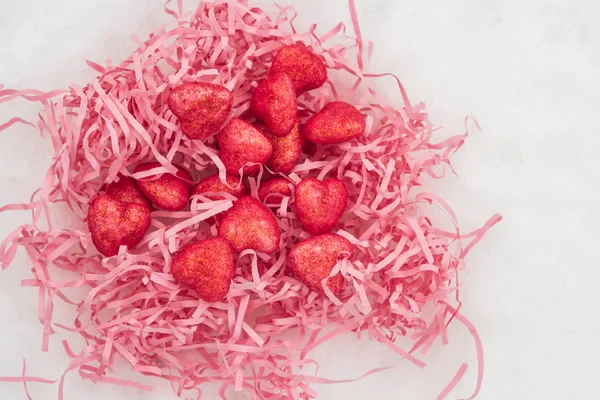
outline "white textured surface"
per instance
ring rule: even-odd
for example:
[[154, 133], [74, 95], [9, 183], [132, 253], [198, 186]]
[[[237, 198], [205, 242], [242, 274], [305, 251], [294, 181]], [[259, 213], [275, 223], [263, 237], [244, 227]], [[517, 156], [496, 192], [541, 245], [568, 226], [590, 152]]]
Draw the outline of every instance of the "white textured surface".
[[[485, 345], [486, 375], [480, 400], [529, 399], [597, 399], [600, 316], [597, 308], [600, 274], [594, 247], [600, 238], [600, 215], [596, 203], [598, 199], [600, 108], [600, 8], [596, 0], [488, 0], [440, 1], [356, 0], [364, 38], [376, 42], [371, 71], [392, 71], [400, 76], [413, 99], [426, 101], [432, 121], [450, 133], [463, 131], [463, 116], [476, 115], [485, 132], [474, 134], [453, 161], [461, 179], [451, 177], [434, 185], [436, 190], [451, 201], [465, 230], [475, 228], [496, 211], [506, 217], [468, 257], [468, 270], [463, 276], [464, 313], [477, 325]], [[50, 89], [88, 81], [95, 74], [84, 66], [84, 59], [119, 61], [135, 48], [128, 35], [144, 37], [168, 18], [162, 14], [162, 1], [74, 0], [3, 0], [0, 4], [0, 81], [8, 87]], [[19, 375], [23, 357], [27, 359], [30, 374], [55, 378], [69, 364], [59, 342], [68, 336], [62, 332], [52, 337], [50, 354], [41, 353], [41, 327], [37, 320], [37, 291], [20, 287], [20, 279], [28, 277], [29, 265], [20, 253], [11, 268], [0, 274], [0, 376]], [[318, 387], [320, 399], [433, 399], [464, 359], [473, 361], [474, 347], [464, 328], [451, 327], [450, 346], [433, 348], [425, 370], [418, 370], [405, 363], [356, 383]], [[49, 160], [49, 147], [33, 130], [19, 126], [0, 134], [0, 204], [26, 201], [41, 181]], [[356, 377], [374, 366], [398, 362], [383, 346], [356, 342], [348, 336], [319, 351], [322, 375], [333, 378]], [[108, 385], [95, 386], [72, 375], [67, 378], [66, 399], [129, 399], [162, 400], [174, 398], [168, 385], [161, 381], [152, 395]], [[346, 0], [327, 0], [327, 12], [323, 0], [280, 1], [298, 6], [300, 27], [315, 19], [323, 29], [341, 20], [349, 22]], [[0, 105], [0, 122], [15, 114], [33, 118], [37, 106], [20, 102]], [[0, 214], [0, 238], [27, 218], [27, 214]], [[0, 399], [26, 399], [20, 384], [0, 383]], [[55, 399], [57, 387], [31, 384], [34, 399]], [[475, 370], [471, 367], [464, 382], [450, 396], [453, 400], [471, 393]], [[255, 1], [265, 7], [271, 2]], [[392, 82], [380, 82], [381, 89]], [[57, 309], [59, 315], [70, 309]]]

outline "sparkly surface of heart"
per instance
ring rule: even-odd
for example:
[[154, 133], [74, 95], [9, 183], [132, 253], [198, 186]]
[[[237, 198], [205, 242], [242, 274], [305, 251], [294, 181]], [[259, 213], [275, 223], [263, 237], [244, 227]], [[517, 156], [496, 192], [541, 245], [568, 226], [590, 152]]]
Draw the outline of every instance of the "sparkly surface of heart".
[[174, 88], [169, 94], [168, 99], [168, 106], [172, 113], [179, 118], [182, 130], [185, 135], [191, 139], [205, 139], [217, 132], [225, 121], [232, 109], [233, 101], [233, 95], [228, 89], [222, 86], [210, 83], [196, 82], [188, 82]]
[[[233, 118], [216, 136], [220, 149], [219, 157], [225, 166], [227, 172], [237, 176], [239, 169], [249, 162], [260, 164], [264, 164], [272, 156], [273, 147], [269, 139], [252, 125], [238, 118]], [[252, 175], [258, 173], [261, 166], [257, 165], [246, 166], [243, 171], [245, 175]]]
[[[353, 250], [351, 243], [343, 237], [336, 234], [322, 234], [324, 235], [315, 236], [297, 244], [290, 250], [289, 257], [289, 264], [296, 277], [311, 289], [320, 293], [324, 293], [321, 282], [324, 279], [328, 277], [339, 259], [352, 256]], [[332, 292], [336, 295], [340, 294], [343, 287], [344, 281], [343, 277], [339, 273], [327, 279], [327, 285]]]
[[[226, 174], [226, 182], [234, 188], [231, 188], [221, 181], [219, 174], [214, 174], [203, 179], [196, 183], [191, 190], [190, 195], [196, 195], [210, 193], [216, 193], [221, 192], [228, 193], [238, 198], [239, 198], [247, 194], [248, 188], [246, 183], [242, 180], [241, 183], [238, 176], [230, 174]], [[217, 200], [224, 197], [216, 194], [210, 194], [205, 196], [213, 200]]]
[[328, 232], [334, 227], [342, 216], [346, 208], [348, 195], [345, 184], [340, 180], [336, 178], [332, 178], [322, 181], [310, 177], [302, 180], [296, 187], [296, 208], [298, 217], [302, 223], [305, 230], [313, 235]]
[[256, 251], [268, 254], [274, 253], [279, 247], [281, 233], [274, 215], [261, 201], [249, 196], [245, 196], [236, 201], [233, 205], [224, 215], [219, 228], [219, 236], [229, 241], [235, 252], [240, 252], [247, 249], [252, 249]]
[[270, 141], [273, 148], [272, 155], [266, 163], [267, 167], [274, 172], [283, 173], [289, 173], [295, 165], [301, 154], [304, 141], [299, 128], [298, 122], [287, 135], [282, 137], [273, 135], [269, 129], [263, 123], [256, 123], [255, 125]]
[[130, 203], [123, 202], [118, 200], [112, 196], [104, 194], [96, 197], [92, 200], [88, 210], [88, 227], [91, 234], [92, 242], [99, 252], [105, 256], [109, 257], [118, 254], [119, 247], [123, 245], [130, 250], [141, 240], [149, 228], [151, 219], [150, 215], [150, 211], [148, 207], [134, 202]]
[[306, 91], [320, 87], [327, 81], [327, 69], [325, 64], [321, 58], [315, 54], [302, 44], [298, 44], [285, 46], [280, 49], [276, 55], [271, 68], [271, 72], [284, 72], [288, 74], [292, 80], [297, 94], [299, 95]]
[[[178, 211], [186, 207], [189, 197], [189, 190], [191, 186], [192, 178], [190, 174], [183, 167], [175, 165], [178, 170], [177, 176], [169, 173], [158, 174], [161, 176], [144, 178], [136, 181], [139, 188], [156, 207], [168, 211]], [[139, 164], [135, 169], [135, 173], [146, 171], [162, 166], [156, 162]]]
[[137, 203], [147, 207], [149, 209], [151, 209], [151, 203], [141, 191], [134, 180], [128, 177], [120, 176], [119, 181], [107, 185], [106, 190], [106, 194], [110, 195], [120, 201], [127, 203]]
[[309, 118], [304, 125], [303, 132], [305, 138], [309, 141], [318, 144], [335, 144], [350, 140], [359, 136], [363, 133], [366, 127], [366, 122], [364, 116], [353, 106], [347, 103], [338, 101], [329, 103], [318, 113]]
[[252, 96], [250, 105], [250, 109], [253, 115], [258, 119], [263, 121], [273, 135], [278, 136], [284, 136], [288, 134], [295, 125], [298, 119], [297, 114], [297, 102], [296, 95], [293, 83], [290, 77], [285, 73], [271, 73], [268, 77], [259, 83]]
[[258, 190], [258, 196], [260, 200], [264, 202], [269, 195], [268, 204], [280, 204], [282, 196], [291, 196], [292, 192], [290, 188], [293, 184], [288, 180], [284, 178], [276, 177], [263, 181], [260, 186]]
[[218, 301], [224, 299], [229, 291], [231, 281], [234, 277], [235, 269], [234, 258], [232, 248], [226, 240], [219, 238], [212, 238], [199, 241], [184, 247], [174, 256], [171, 268], [172, 275], [178, 283], [188, 286], [194, 290], [201, 299], [210, 302]]

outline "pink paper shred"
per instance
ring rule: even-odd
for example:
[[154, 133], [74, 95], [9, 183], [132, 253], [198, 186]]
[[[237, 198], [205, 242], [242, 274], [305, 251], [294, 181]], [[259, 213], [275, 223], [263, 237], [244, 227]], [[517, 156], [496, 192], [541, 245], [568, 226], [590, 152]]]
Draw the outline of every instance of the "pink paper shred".
[[[195, 13], [183, 13], [180, 1], [176, 11], [164, 6], [174, 20], [142, 42], [128, 59], [116, 66], [87, 63], [101, 75], [84, 87], [73, 85], [66, 91], [11, 90], [0, 87], [0, 104], [19, 97], [43, 105], [37, 124], [14, 118], [0, 126], [0, 131], [20, 123], [36, 126], [42, 136], [51, 138], [55, 155], [42, 187], [33, 194], [30, 203], [4, 206], [0, 211], [30, 211], [33, 221], [16, 229], [0, 246], [0, 263], [4, 269], [11, 263], [18, 247], [24, 248], [31, 261], [33, 277], [22, 284], [39, 288], [39, 318], [43, 326], [43, 350], [48, 351], [49, 336], [61, 329], [80, 334], [85, 345], [75, 353], [66, 341], [62, 345], [73, 361], [66, 372], [76, 369], [82, 378], [148, 390], [152, 388], [110, 376], [111, 366], [118, 357], [127, 361], [136, 372], [169, 380], [179, 396], [189, 389], [200, 399], [202, 383], [219, 382], [224, 400], [230, 387], [247, 393], [254, 399], [305, 399], [317, 397], [308, 384], [336, 381], [301, 373], [304, 366], [317, 364], [307, 356], [310, 350], [344, 332], [365, 332], [420, 368], [425, 365], [414, 352], [428, 350], [438, 337], [447, 344], [446, 327], [454, 318], [465, 325], [475, 338], [479, 367], [474, 399], [481, 385], [484, 355], [475, 329], [459, 312], [458, 273], [470, 248], [502, 217], [495, 215], [481, 228], [465, 235], [459, 231], [455, 215], [441, 197], [423, 191], [420, 184], [425, 175], [439, 179], [450, 166], [449, 158], [465, 141], [467, 132], [438, 143], [431, 143], [432, 127], [422, 104], [412, 105], [398, 78], [390, 74], [369, 74], [363, 71], [364, 51], [353, 1], [349, 2], [356, 38], [347, 37], [342, 23], [319, 37], [314, 24], [307, 33], [298, 33], [293, 25], [294, 10], [282, 7], [274, 20], [259, 8], [251, 8], [245, 0], [201, 1]], [[119, 173], [129, 177], [136, 164], [157, 159], [165, 168], [157, 172], [174, 171], [173, 162], [195, 171], [195, 179], [210, 171], [225, 172], [212, 139], [205, 143], [185, 139], [165, 101], [169, 89], [187, 80], [220, 83], [234, 91], [236, 116], [246, 112], [256, 82], [265, 77], [275, 52], [282, 46], [300, 41], [325, 58], [332, 77], [349, 84], [336, 86], [332, 81], [299, 97], [300, 114], [304, 119], [330, 101], [350, 99], [367, 117], [366, 135], [341, 145], [320, 147], [310, 159], [302, 158], [289, 176], [294, 183], [307, 176], [338, 176], [349, 187], [349, 207], [337, 231], [355, 245], [355, 257], [339, 263], [332, 274], [340, 272], [347, 281], [342, 295], [336, 298], [327, 288], [327, 296], [317, 295], [286, 273], [286, 253], [299, 239], [306, 238], [294, 210], [292, 198], [284, 198], [277, 212], [282, 238], [280, 250], [274, 257], [247, 251], [241, 254], [227, 301], [212, 303], [201, 302], [192, 292], [178, 286], [169, 273], [172, 254], [192, 240], [213, 236], [217, 230], [212, 216], [231, 207], [231, 200], [212, 201], [199, 195], [192, 200], [190, 211], [174, 212], [154, 211], [151, 230], [136, 248], [110, 258], [101, 258], [93, 248], [85, 221], [87, 205], [105, 184], [113, 182]], [[368, 82], [389, 75], [396, 79], [404, 103], [399, 107], [388, 106]], [[64, 229], [53, 223], [49, 210], [51, 202], [67, 205], [79, 223], [78, 229]], [[457, 230], [450, 232], [434, 226], [425, 211], [434, 203], [445, 210]], [[55, 300], [72, 305], [75, 316], [70, 327], [52, 321]], [[463, 363], [452, 380], [438, 397], [444, 399], [468, 369]], [[5, 382], [50, 383], [54, 381], [24, 376], [0, 379]], [[87, 297], [75, 300], [64, 294], [67, 288], [85, 288]], [[412, 349], [402, 349], [393, 342], [402, 335], [414, 340]], [[58, 269], [70, 272], [71, 280], [56, 280], [53, 276]], [[64, 373], [60, 379], [58, 399], [63, 399]], [[348, 44], [327, 45], [334, 37]], [[258, 181], [251, 179], [252, 194], [256, 195]], [[328, 334], [322, 332], [326, 326], [336, 328]]]

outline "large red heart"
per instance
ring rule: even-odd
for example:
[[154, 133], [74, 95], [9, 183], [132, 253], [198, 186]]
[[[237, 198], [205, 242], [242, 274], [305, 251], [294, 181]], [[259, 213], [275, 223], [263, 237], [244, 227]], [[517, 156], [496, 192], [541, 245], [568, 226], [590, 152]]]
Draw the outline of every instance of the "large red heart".
[[323, 85], [327, 79], [327, 69], [322, 59], [302, 44], [296, 44], [282, 47], [276, 55], [271, 68], [271, 73], [279, 73], [284, 72], [288, 74], [292, 80], [298, 96], [305, 91], [317, 88]]
[[[169, 211], [177, 211], [185, 208], [189, 199], [189, 191], [192, 184], [192, 177], [182, 166], [174, 165], [178, 170], [177, 175], [166, 173], [137, 180], [137, 184], [140, 189], [150, 200], [156, 207]], [[133, 172], [137, 173], [147, 171], [156, 168], [161, 167], [161, 164], [157, 162], [151, 162], [138, 165]]]
[[[231, 188], [223, 183], [220, 178], [218, 173], [200, 180], [192, 189], [190, 195], [196, 195], [208, 193], [216, 193], [221, 192], [228, 193], [238, 198], [246, 195], [248, 189], [247, 185], [243, 180], [237, 188], [239, 180], [237, 176], [230, 174], [226, 174], [226, 180], [229, 185], [234, 187]], [[205, 196], [211, 199], [216, 200], [223, 196], [211, 195], [207, 195]]]
[[134, 247], [143, 237], [149, 228], [151, 220], [149, 207], [133, 202], [128, 203], [118, 200], [112, 196], [107, 194], [95, 197], [92, 201], [88, 210], [88, 226], [93, 243], [100, 253], [108, 257], [118, 254], [119, 247], [123, 245], [130, 249]]
[[295, 90], [291, 79], [286, 73], [271, 73], [265, 80], [261, 81], [253, 93], [250, 104], [250, 110], [257, 119], [262, 120], [274, 136], [286, 136], [292, 129], [297, 121], [297, 102]]
[[342, 216], [346, 208], [347, 202], [347, 190], [344, 184], [341, 180], [335, 178], [331, 178], [324, 181], [320, 181], [314, 178], [305, 178], [296, 186], [296, 206], [297, 214], [305, 230], [314, 235], [329, 232], [337, 223]]
[[[220, 150], [219, 156], [225, 167], [228, 172], [234, 175], [238, 175], [241, 168], [247, 163], [251, 163], [264, 164], [271, 156], [273, 148], [269, 139], [252, 125], [240, 119], [234, 118], [216, 135]], [[259, 164], [245, 167], [243, 173], [249, 175], [256, 174], [260, 168]]]
[[289, 133], [288, 135], [282, 137], [273, 135], [269, 129], [262, 123], [254, 124], [270, 141], [273, 147], [272, 155], [266, 163], [267, 167], [274, 172], [288, 173], [292, 170], [301, 154], [304, 141], [300, 133], [299, 124], [296, 124]]
[[137, 203], [145, 206], [149, 209], [151, 209], [151, 205], [149, 201], [138, 187], [135, 181], [131, 178], [123, 176], [120, 176], [119, 181], [107, 185], [106, 190], [106, 194], [113, 196], [117, 200], [128, 203]]
[[168, 106], [172, 113], [179, 118], [183, 132], [189, 139], [205, 139], [218, 131], [231, 111], [233, 103], [233, 95], [228, 89], [222, 86], [210, 83], [194, 82], [189, 82], [176, 87], [169, 93], [168, 100]]
[[229, 241], [235, 252], [240, 252], [247, 249], [252, 249], [259, 252], [270, 254], [276, 252], [279, 247], [281, 233], [276, 220], [272, 212], [261, 201], [249, 196], [245, 196], [236, 201], [233, 205], [224, 215], [219, 228], [219, 236]]
[[183, 248], [174, 256], [171, 268], [172, 275], [178, 283], [188, 286], [195, 290], [200, 298], [211, 303], [223, 299], [229, 291], [230, 283], [234, 276], [235, 267], [232, 249], [226, 240], [219, 238], [211, 238], [196, 242]]
[[305, 138], [310, 141], [317, 144], [335, 144], [350, 140], [359, 136], [363, 133], [366, 127], [366, 123], [364, 118], [360, 111], [350, 104], [342, 102], [333, 102], [328, 104], [318, 113], [309, 118], [304, 125], [303, 133]]
[[[348, 240], [343, 237], [336, 234], [325, 234], [310, 238], [295, 245], [290, 251], [288, 256], [290, 266], [296, 277], [311, 289], [324, 294], [321, 281], [328, 277], [339, 259], [344, 256], [351, 256], [353, 252], [351, 244]], [[342, 289], [344, 281], [339, 273], [327, 280], [327, 285], [334, 295], [339, 295]]]

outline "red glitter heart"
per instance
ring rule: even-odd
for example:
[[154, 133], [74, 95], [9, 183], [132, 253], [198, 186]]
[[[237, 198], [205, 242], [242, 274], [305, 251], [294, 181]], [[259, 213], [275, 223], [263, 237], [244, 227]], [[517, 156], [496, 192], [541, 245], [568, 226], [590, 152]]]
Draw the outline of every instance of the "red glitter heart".
[[231, 111], [233, 103], [233, 95], [228, 89], [222, 86], [210, 83], [196, 82], [188, 82], [176, 87], [169, 93], [168, 100], [168, 106], [172, 113], [179, 118], [183, 133], [190, 139], [205, 139], [218, 131]]
[[235, 252], [240, 252], [247, 249], [252, 249], [259, 252], [270, 254], [276, 252], [279, 247], [281, 233], [276, 220], [272, 212], [261, 201], [249, 196], [245, 196], [236, 201], [233, 205], [224, 215], [219, 228], [219, 236], [229, 241]]
[[272, 155], [266, 163], [267, 167], [274, 172], [288, 173], [292, 170], [301, 154], [304, 141], [299, 128], [299, 124], [296, 124], [292, 129], [288, 135], [282, 137], [273, 135], [269, 129], [262, 123], [254, 124], [270, 141], [273, 147]]
[[134, 247], [143, 237], [149, 228], [151, 220], [149, 207], [133, 202], [129, 203], [117, 200], [112, 195], [98, 195], [91, 203], [88, 212], [88, 226], [93, 243], [100, 253], [108, 257], [118, 254], [119, 247], [123, 245], [130, 249]]
[[[273, 148], [269, 139], [253, 126], [245, 121], [235, 118], [233, 118], [216, 136], [220, 149], [220, 158], [229, 173], [237, 175], [242, 167], [247, 163], [251, 163], [264, 164], [271, 156]], [[258, 165], [244, 167], [244, 174], [249, 175], [256, 174], [261, 167]]]
[[322, 181], [310, 177], [302, 180], [296, 187], [296, 208], [298, 217], [302, 223], [305, 230], [314, 235], [329, 232], [337, 223], [345, 211], [348, 197], [347, 190], [343, 182], [337, 178], [332, 178]]
[[296, 44], [282, 47], [276, 55], [272, 64], [271, 69], [272, 73], [284, 72], [288, 74], [292, 80], [298, 96], [305, 91], [317, 88], [323, 85], [327, 79], [327, 69], [325, 64], [321, 58], [307, 48], [302, 44]]
[[[186, 170], [179, 166], [175, 165], [178, 170], [177, 175], [166, 173], [137, 180], [137, 184], [140, 189], [150, 200], [156, 207], [169, 211], [177, 211], [185, 208], [189, 199], [189, 190], [191, 186], [192, 178], [190, 174]], [[157, 162], [151, 162], [138, 165], [133, 172], [137, 173], [150, 170], [154, 168], [161, 167], [161, 164]]]
[[290, 188], [291, 182], [286, 179], [278, 177], [266, 180], [261, 182], [260, 186], [258, 190], [258, 196], [260, 200], [264, 202], [269, 195], [268, 204], [280, 204], [282, 196], [291, 196], [292, 192]]
[[[246, 183], [242, 181], [238, 188], [234, 188], [238, 185], [239, 179], [236, 175], [226, 174], [226, 180], [228, 184], [234, 187], [233, 189], [224, 184], [220, 179], [219, 174], [217, 173], [201, 180], [192, 188], [191, 195], [196, 195], [208, 193], [214, 193], [221, 192], [228, 193], [238, 198], [239, 198], [247, 194], [248, 188]], [[206, 195], [209, 199], [217, 200], [222, 198], [222, 196], [211, 194], [213, 195]]]
[[127, 203], [137, 203], [142, 205], [151, 210], [151, 206], [150, 202], [141, 191], [138, 187], [135, 181], [131, 178], [123, 176], [120, 176], [119, 181], [107, 185], [106, 190], [106, 194], [110, 195], [120, 201]]
[[219, 301], [225, 297], [229, 291], [231, 281], [234, 277], [235, 267], [232, 249], [226, 240], [219, 238], [211, 238], [196, 242], [183, 248], [174, 256], [171, 269], [172, 275], [178, 283], [188, 286], [195, 290], [200, 298], [209, 302]]
[[304, 137], [311, 142], [318, 144], [335, 144], [350, 140], [359, 136], [363, 133], [366, 127], [366, 123], [364, 118], [360, 111], [350, 104], [343, 102], [333, 102], [328, 104], [318, 113], [307, 120], [303, 130]]
[[290, 77], [284, 73], [271, 73], [268, 78], [259, 83], [252, 96], [250, 104], [250, 110], [257, 119], [262, 120], [274, 136], [286, 136], [292, 129], [297, 121], [297, 102], [296, 95], [293, 83]]
[[[341, 256], [352, 256], [353, 250], [350, 242], [342, 236], [335, 234], [325, 234], [310, 238], [295, 245], [290, 251], [288, 256], [290, 266], [296, 277], [312, 290], [322, 293], [324, 293], [322, 286], [321, 281], [329, 276]], [[344, 279], [339, 273], [327, 280], [327, 285], [334, 295], [339, 295], [343, 287]]]

